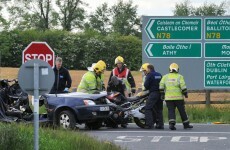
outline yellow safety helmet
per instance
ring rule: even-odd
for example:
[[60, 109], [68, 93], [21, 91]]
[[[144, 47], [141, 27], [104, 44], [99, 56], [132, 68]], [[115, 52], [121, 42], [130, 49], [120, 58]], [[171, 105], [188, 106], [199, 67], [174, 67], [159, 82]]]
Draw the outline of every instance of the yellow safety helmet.
[[115, 60], [115, 64], [120, 63], [124, 63], [124, 58], [120, 56], [118, 56]]
[[147, 71], [147, 66], [151, 64], [148, 63], [145, 63], [141, 66], [140, 71]]
[[104, 69], [105, 71], [106, 69], [106, 64], [103, 60], [99, 60], [97, 63], [101, 64]]
[[176, 71], [174, 72], [179, 72], [179, 68], [178, 64], [174, 63], [172, 63], [171, 65], [170, 63], [169, 70], [171, 72]]
[[104, 68], [103, 67], [100, 63], [97, 63], [91, 67], [94, 69], [95, 73], [100, 74], [98, 73], [102, 73]]

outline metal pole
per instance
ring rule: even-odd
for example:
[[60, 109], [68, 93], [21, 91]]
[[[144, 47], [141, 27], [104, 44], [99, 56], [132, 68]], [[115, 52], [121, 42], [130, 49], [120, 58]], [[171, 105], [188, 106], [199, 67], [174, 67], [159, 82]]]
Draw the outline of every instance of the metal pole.
[[38, 63], [34, 63], [34, 150], [38, 150], [39, 148], [39, 65]]

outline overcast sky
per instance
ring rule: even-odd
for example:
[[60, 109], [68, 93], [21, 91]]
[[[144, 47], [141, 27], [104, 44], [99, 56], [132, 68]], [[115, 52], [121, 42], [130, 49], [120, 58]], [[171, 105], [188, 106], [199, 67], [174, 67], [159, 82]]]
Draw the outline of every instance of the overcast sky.
[[[176, 3], [179, 3], [185, 1], [183, 0], [132, 0], [134, 4], [138, 6], [138, 14], [139, 16], [143, 15], [152, 16], [171, 16], [173, 15], [173, 11], [172, 11]], [[85, 0], [83, 1], [89, 4], [88, 9], [87, 7], [89, 13], [93, 11], [91, 10], [95, 10], [96, 7], [99, 6], [105, 2], [107, 2], [109, 5], [110, 6], [118, 2], [118, 0]], [[201, 5], [205, 3], [204, 2], [210, 3], [214, 3], [218, 5], [225, 0], [190, 0], [191, 4], [196, 7]], [[130, 0], [124, 0], [123, 1], [127, 2]]]

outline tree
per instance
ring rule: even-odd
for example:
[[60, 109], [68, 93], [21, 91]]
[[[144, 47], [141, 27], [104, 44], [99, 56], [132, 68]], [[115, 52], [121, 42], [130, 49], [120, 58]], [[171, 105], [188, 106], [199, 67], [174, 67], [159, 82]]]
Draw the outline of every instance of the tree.
[[[2, 15], [2, 14], [1, 12], [0, 14], [0, 30], [3, 29], [5, 29], [7, 25], [7, 21], [6, 20]], [[0, 13], [1, 11], [2, 9], [1, 5], [0, 8]]]
[[220, 5], [217, 5], [213, 3], [209, 3], [205, 2], [202, 6], [198, 7], [197, 8], [192, 6], [189, 0], [185, 0], [184, 2], [178, 3], [175, 5], [175, 9], [173, 10], [174, 16], [223, 16], [226, 12], [226, 2], [221, 2]]
[[180, 3], [176, 3], [175, 8], [173, 11], [175, 17], [176, 16], [190, 16], [193, 8], [192, 7], [190, 4], [189, 0], [185, 0], [185, 1]]
[[192, 14], [196, 16], [223, 16], [226, 12], [226, 4], [225, 2], [221, 2], [220, 5], [218, 5], [211, 3], [210, 4], [204, 3], [203, 6], [201, 6], [193, 10]]
[[137, 17], [137, 6], [133, 6], [133, 2], [131, 1], [130, 1], [126, 3], [121, 0], [119, 0], [119, 2], [113, 6], [112, 6], [111, 10], [112, 14], [112, 26], [113, 32], [119, 33], [122, 35], [137, 35], [140, 30], [140, 18]]
[[52, 11], [51, 0], [11, 0], [6, 6], [8, 11], [10, 15], [9, 20], [9, 24], [11, 24], [11, 27], [9, 28], [15, 28], [15, 26], [19, 29], [24, 29], [35, 28], [45, 30], [50, 28], [52, 21], [53, 23], [52, 16]]
[[56, 0], [56, 3], [58, 7], [59, 11], [56, 13], [60, 14], [58, 16], [58, 20], [60, 21], [61, 25], [62, 26], [64, 30], [70, 31], [74, 28], [76, 27], [81, 28], [83, 27], [83, 21], [85, 18], [85, 10], [80, 6], [83, 5], [87, 5], [81, 0], [64, 0], [66, 1], [60, 0]]
[[110, 30], [111, 18], [111, 14], [107, 3], [103, 3], [101, 6], [97, 7], [97, 8], [94, 13], [89, 16], [89, 23], [86, 24], [87, 27], [88, 25], [88, 27], [93, 29], [104, 35], [108, 34], [109, 30]]

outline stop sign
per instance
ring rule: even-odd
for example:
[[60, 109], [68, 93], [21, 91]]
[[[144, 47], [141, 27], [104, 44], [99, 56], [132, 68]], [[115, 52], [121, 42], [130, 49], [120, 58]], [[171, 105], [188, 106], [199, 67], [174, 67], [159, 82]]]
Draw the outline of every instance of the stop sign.
[[39, 59], [43, 60], [47, 62], [52, 66], [50, 67], [54, 67], [55, 66], [54, 62], [55, 58], [55, 54], [54, 52], [46, 42], [32, 42], [23, 50], [22, 63], [24, 63], [28, 61], [28, 60], [35, 59]]

